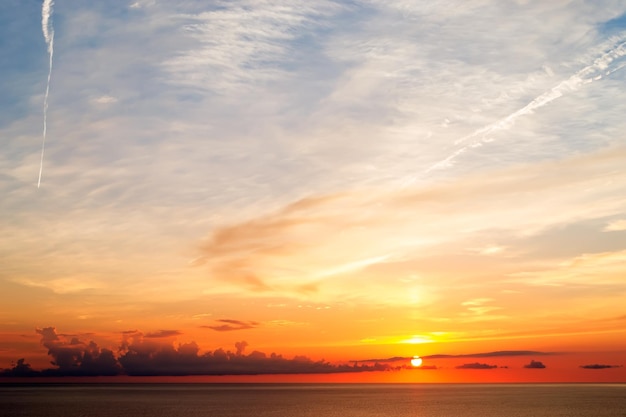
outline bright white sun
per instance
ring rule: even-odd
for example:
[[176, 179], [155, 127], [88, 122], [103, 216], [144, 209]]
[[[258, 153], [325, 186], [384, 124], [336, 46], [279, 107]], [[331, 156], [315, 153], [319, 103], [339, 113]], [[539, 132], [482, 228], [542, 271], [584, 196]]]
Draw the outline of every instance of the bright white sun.
[[411, 365], [414, 367], [418, 367], [422, 365], [423, 361], [419, 356], [414, 356], [411, 360]]

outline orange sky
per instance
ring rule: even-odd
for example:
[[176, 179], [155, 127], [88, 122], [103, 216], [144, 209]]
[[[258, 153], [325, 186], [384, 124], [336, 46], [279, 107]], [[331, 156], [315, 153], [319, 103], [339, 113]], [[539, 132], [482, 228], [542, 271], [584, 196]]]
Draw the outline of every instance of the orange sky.
[[[42, 9], [35, 3], [0, 11], [0, 38], [21, 40], [14, 46], [0, 45], [0, 54], [11, 57], [0, 73], [11, 89], [0, 98], [0, 196], [0, 368], [7, 375], [33, 370], [55, 375], [96, 375], [265, 374], [222, 377], [245, 380], [453, 382], [626, 381], [626, 118], [626, 5], [590, 5], [584, 2], [429, 2], [338, 2], [331, 0], [254, 2], [234, 0], [217, 8], [203, 2], [115, 2], [108, 7], [70, 0]], [[413, 355], [425, 356], [424, 366], [437, 369], [399, 370]], [[367, 372], [344, 372], [356, 362]], [[546, 368], [524, 369], [534, 359]], [[273, 376], [282, 369], [299, 375]]]

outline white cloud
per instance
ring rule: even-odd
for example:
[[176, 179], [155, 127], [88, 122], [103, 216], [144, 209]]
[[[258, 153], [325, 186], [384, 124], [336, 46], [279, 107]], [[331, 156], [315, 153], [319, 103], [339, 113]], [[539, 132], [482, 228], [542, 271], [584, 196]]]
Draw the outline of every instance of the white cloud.
[[118, 98], [108, 95], [103, 95], [93, 99], [93, 102], [96, 104], [106, 105], [111, 104], [118, 102]]

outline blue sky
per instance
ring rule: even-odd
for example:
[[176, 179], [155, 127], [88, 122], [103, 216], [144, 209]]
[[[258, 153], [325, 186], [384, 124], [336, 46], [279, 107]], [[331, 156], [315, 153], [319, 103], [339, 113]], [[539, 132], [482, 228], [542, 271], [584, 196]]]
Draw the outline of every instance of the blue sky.
[[[0, 228], [0, 301], [37, 299], [54, 323], [43, 323], [17, 304], [0, 311], [0, 329], [11, 334], [58, 323], [112, 333], [117, 319], [121, 330], [142, 327], [141, 313], [178, 302], [181, 316], [209, 315], [262, 322], [263, 318], [232, 316], [234, 299], [269, 305], [333, 306], [348, 301], [374, 317], [371, 305], [379, 303], [409, 324], [421, 307], [433, 318], [422, 326], [435, 339], [438, 325], [458, 317], [468, 324], [445, 332], [461, 340], [497, 334], [496, 321], [517, 317], [523, 323], [555, 319], [550, 328], [568, 327], [580, 317], [567, 316], [573, 305], [585, 305], [595, 319], [619, 316], [624, 293], [623, 262], [626, 251], [626, 136], [626, 5], [621, 1], [349, 1], [241, 0], [224, 2], [139, 0], [94, 2], [58, 0], [53, 5], [54, 52], [49, 97], [47, 135], [41, 187], [37, 189], [43, 122], [43, 105], [49, 59], [42, 31], [40, 1], [5, 1], [0, 5], [1, 75]], [[512, 294], [531, 294], [543, 302], [534, 312], [509, 299]], [[300, 324], [288, 310], [276, 320]], [[403, 332], [371, 336], [383, 342]], [[354, 334], [353, 343], [371, 338]], [[549, 312], [551, 304], [565, 316]], [[309, 326], [324, 326], [308, 317]]]

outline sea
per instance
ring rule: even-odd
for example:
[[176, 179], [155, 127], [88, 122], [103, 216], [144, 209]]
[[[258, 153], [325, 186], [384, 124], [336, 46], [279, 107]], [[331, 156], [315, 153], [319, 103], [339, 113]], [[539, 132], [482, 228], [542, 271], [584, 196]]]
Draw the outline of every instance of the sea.
[[136, 384], [0, 384], [0, 417], [167, 417], [171, 416], [192, 417], [326, 417], [405, 416], [428, 417], [578, 417], [626, 417], [626, 384]]

